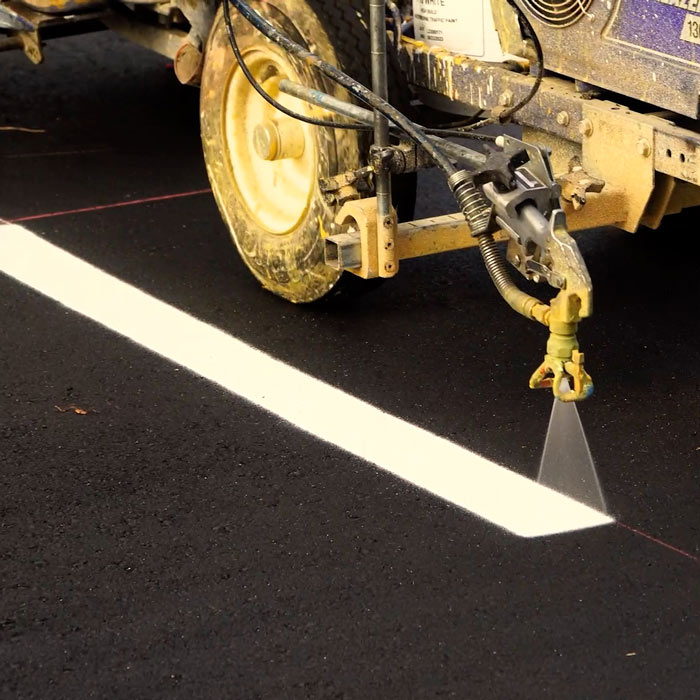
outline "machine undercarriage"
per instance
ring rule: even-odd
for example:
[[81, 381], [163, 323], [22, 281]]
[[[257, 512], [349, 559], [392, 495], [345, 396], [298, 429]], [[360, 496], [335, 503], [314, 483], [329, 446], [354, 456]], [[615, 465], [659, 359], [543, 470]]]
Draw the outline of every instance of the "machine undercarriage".
[[[700, 14], [690, 0], [619, 0], [610, 7], [601, 0], [506, 1], [418, 0], [396, 4], [385, 0], [277, 0], [266, 2], [187, 0], [106, 3], [89, 0], [0, 1], [0, 50], [19, 48], [35, 63], [42, 62], [44, 40], [108, 27], [173, 59], [175, 74], [182, 83], [202, 86], [202, 131], [205, 155], [216, 199], [243, 258], [265, 287], [293, 301], [312, 301], [328, 293], [345, 274], [365, 279], [397, 275], [401, 259], [476, 246], [498, 291], [513, 310], [549, 328], [545, 357], [529, 379], [531, 388], [549, 388], [562, 401], [585, 399], [594, 389], [576, 338], [578, 323], [592, 314], [592, 283], [571, 231], [609, 225], [633, 232], [641, 225], [657, 228], [665, 215], [700, 203], [698, 108], [700, 69], [694, 57], [700, 42]], [[461, 212], [423, 221], [398, 221], [397, 182], [424, 167], [441, 168]], [[348, 23], [354, 12], [366, 34], [367, 54], [363, 76], [344, 69], [357, 58], [330, 35], [333, 17]], [[548, 304], [518, 289], [506, 263], [526, 279], [551, 285], [556, 294]], [[268, 178], [291, 185], [278, 214], [258, 183]], [[418, 97], [433, 120], [428, 126], [407, 110]], [[671, 39], [662, 46], [642, 29], [646, 22], [661, 28]], [[400, 106], [390, 92], [399, 74], [407, 81]], [[485, 31], [474, 34], [466, 25], [478, 15]], [[508, 134], [507, 124], [522, 125], [522, 140]], [[311, 184], [305, 189], [297, 186], [303, 175]]]

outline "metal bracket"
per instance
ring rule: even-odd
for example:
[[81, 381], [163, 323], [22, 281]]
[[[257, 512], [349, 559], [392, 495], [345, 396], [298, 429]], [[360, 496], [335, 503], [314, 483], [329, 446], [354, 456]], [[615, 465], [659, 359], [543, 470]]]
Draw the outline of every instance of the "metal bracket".
[[31, 32], [25, 31], [18, 33], [23, 45], [23, 50], [28, 59], [34, 64], [37, 65], [43, 62], [44, 58], [41, 40], [40, 40], [38, 31], [36, 30]]
[[577, 211], [583, 208], [587, 200], [587, 195], [589, 192], [596, 193], [601, 193], [605, 185], [604, 181], [590, 176], [581, 165], [575, 165], [569, 172], [557, 178], [562, 190], [562, 198], [567, 201], [572, 203], [573, 208]]
[[655, 178], [654, 164], [655, 130], [652, 124], [642, 120], [620, 106], [592, 101], [583, 105], [582, 138], [582, 167], [591, 176], [605, 181], [606, 185], [616, 186], [624, 190], [627, 200], [627, 216], [619, 225], [626, 230], [635, 232], [644, 214], [654, 188]]
[[[376, 212], [377, 207], [375, 198], [369, 198], [358, 200], [352, 200], [345, 203], [337, 214], [335, 221], [343, 232], [351, 231], [358, 234], [360, 247], [360, 264], [349, 271], [359, 276], [367, 279], [379, 276], [377, 217]], [[329, 247], [337, 247], [336, 236], [331, 236], [326, 241], [327, 260], [333, 260], [334, 254], [332, 250], [328, 256]], [[338, 253], [334, 253], [337, 258]]]
[[[333, 227], [325, 239], [325, 249], [326, 263], [335, 269], [346, 269], [364, 278], [379, 277], [376, 234], [371, 206], [365, 207], [363, 203], [371, 200], [356, 200], [347, 203], [340, 212]], [[463, 214], [458, 213], [398, 224], [395, 239], [397, 261], [478, 246], [478, 240], [472, 236]], [[508, 235], [503, 231], [494, 232], [494, 238], [499, 241], [508, 240]]]
[[337, 175], [321, 179], [319, 182], [320, 189], [329, 205], [337, 204], [342, 205], [351, 200], [361, 199], [362, 195], [371, 192], [370, 179], [373, 175], [374, 171], [372, 166], [366, 166], [357, 170], [344, 172]]

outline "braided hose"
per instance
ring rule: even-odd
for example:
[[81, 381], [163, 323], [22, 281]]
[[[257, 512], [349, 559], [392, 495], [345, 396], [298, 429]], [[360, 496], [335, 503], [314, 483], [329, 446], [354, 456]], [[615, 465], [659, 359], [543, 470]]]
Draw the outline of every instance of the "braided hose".
[[547, 325], [549, 306], [519, 289], [513, 281], [508, 270], [504, 259], [491, 233], [484, 233], [478, 237], [479, 248], [488, 272], [499, 293], [510, 306], [519, 313], [530, 319], [535, 320]]
[[472, 236], [478, 239], [479, 248], [492, 281], [501, 295], [512, 308], [527, 318], [538, 321], [547, 326], [549, 306], [520, 290], [511, 278], [503, 258], [490, 231], [492, 214], [492, 206], [475, 182], [472, 174], [465, 170], [459, 170], [448, 178], [448, 183], [470, 228]]

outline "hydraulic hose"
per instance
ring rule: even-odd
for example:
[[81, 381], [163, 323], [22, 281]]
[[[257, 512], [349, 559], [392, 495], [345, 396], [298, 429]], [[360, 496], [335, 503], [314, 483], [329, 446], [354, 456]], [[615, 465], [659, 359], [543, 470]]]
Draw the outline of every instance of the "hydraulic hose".
[[343, 123], [309, 117], [289, 109], [280, 103], [265, 91], [252, 74], [247, 66], [239, 49], [230, 14], [229, 5], [229, 0], [222, 0], [223, 15], [230, 44], [239, 67], [253, 89], [267, 102], [284, 114], [305, 123], [317, 126], [330, 128], [360, 130], [372, 130], [371, 126], [363, 124]]
[[512, 308], [529, 319], [538, 321], [546, 325], [549, 306], [520, 290], [511, 278], [502, 255], [495, 242], [491, 231], [492, 207], [482, 191], [475, 183], [472, 174], [462, 169], [448, 179], [448, 183], [471, 230], [471, 235], [477, 238], [480, 251], [489, 274], [499, 293]]
[[398, 53], [399, 48], [402, 36], [402, 20], [399, 8], [393, 0], [386, 0], [386, 6], [391, 14], [393, 23], [393, 38], [394, 50]]
[[508, 270], [504, 259], [491, 233], [485, 233], [478, 236], [478, 245], [487, 270], [496, 288], [505, 301], [516, 311], [529, 319], [538, 321], [547, 326], [549, 306], [519, 289], [512, 279]]
[[476, 122], [464, 128], [464, 132], [494, 124], [501, 124], [509, 122], [514, 115], [531, 101], [540, 88], [544, 75], [544, 60], [542, 47], [535, 31], [527, 16], [513, 0], [507, 0], [516, 12], [525, 31], [523, 33], [532, 40], [536, 52], [537, 60], [535, 79], [528, 93], [517, 103], [511, 107], [505, 110], [497, 117], [489, 117]]
[[332, 80], [348, 90], [354, 97], [367, 104], [403, 130], [408, 136], [426, 151], [448, 178], [458, 171], [450, 160], [434, 142], [408, 118], [383, 99], [351, 77], [283, 34], [264, 17], [257, 13], [243, 0], [229, 0], [241, 15], [265, 36], [288, 52], [312, 66]]

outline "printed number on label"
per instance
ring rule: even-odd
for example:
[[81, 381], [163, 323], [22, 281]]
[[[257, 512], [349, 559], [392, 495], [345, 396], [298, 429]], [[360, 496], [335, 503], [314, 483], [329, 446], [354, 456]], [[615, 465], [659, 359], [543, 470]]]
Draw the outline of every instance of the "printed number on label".
[[683, 25], [680, 37], [683, 40], [700, 45], [700, 16], [688, 13], [687, 12]]

